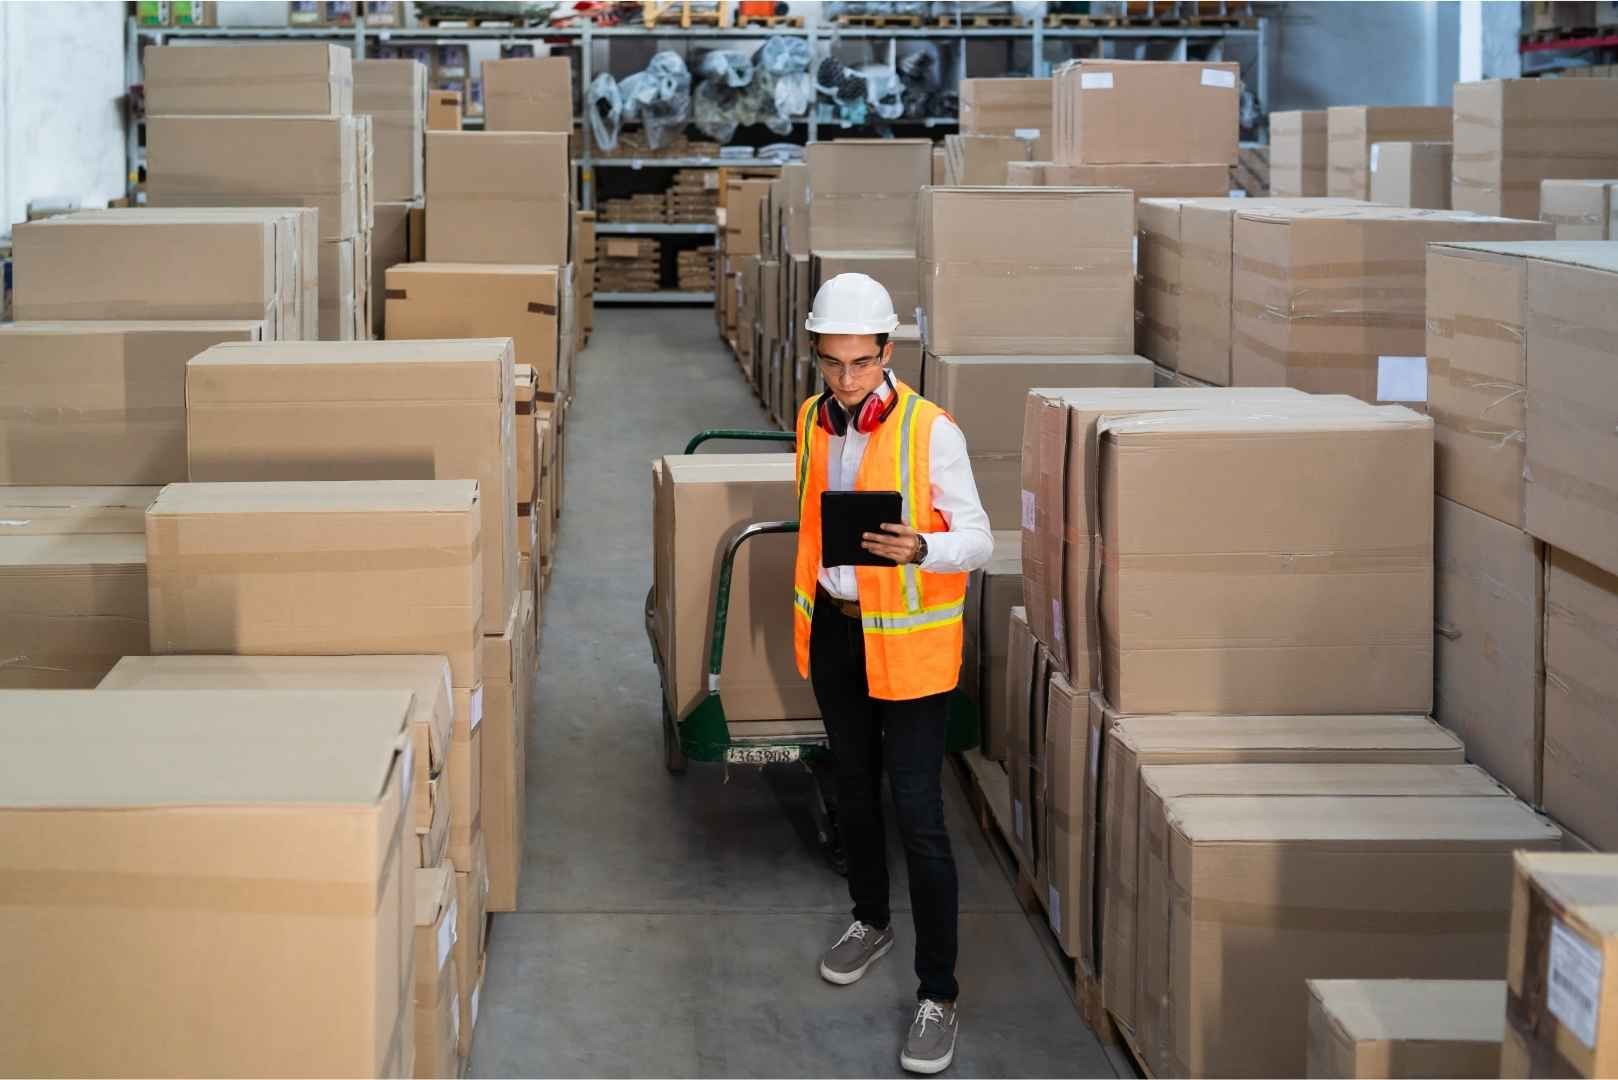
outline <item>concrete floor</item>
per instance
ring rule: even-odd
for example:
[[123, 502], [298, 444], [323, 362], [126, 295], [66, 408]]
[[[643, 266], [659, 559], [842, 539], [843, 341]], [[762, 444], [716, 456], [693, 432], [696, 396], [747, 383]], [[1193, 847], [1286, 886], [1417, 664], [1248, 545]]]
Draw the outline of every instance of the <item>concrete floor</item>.
[[[817, 977], [817, 957], [849, 920], [845, 882], [827, 867], [812, 844], [804, 773], [702, 766], [677, 779], [663, 770], [657, 681], [641, 614], [650, 579], [650, 462], [706, 426], [764, 427], [765, 418], [718, 339], [707, 309], [601, 309], [591, 347], [581, 357], [566, 449], [568, 469], [558, 565], [545, 601], [535, 727], [529, 742], [527, 846], [518, 913], [495, 915], [471, 1068], [473, 1076], [896, 1076], [898, 1044], [914, 1008], [913, 938], [900, 848], [890, 836], [898, 947], [855, 987], [834, 988]], [[946, 800], [960, 873], [962, 1028], [952, 1075], [1112, 1077], [1114, 1065], [1074, 1010], [1000, 866], [971, 819], [953, 771], [946, 771]]]

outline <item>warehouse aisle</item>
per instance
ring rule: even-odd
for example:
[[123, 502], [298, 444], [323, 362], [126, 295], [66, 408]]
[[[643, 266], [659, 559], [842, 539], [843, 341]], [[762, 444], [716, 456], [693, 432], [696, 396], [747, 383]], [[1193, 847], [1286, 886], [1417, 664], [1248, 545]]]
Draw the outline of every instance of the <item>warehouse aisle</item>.
[[[472, 1064], [473, 1076], [687, 1076], [896, 1075], [898, 1040], [914, 1008], [910, 926], [901, 852], [891, 837], [899, 947], [857, 986], [834, 989], [816, 975], [817, 955], [848, 923], [845, 883], [822, 863], [809, 838], [804, 774], [760, 772], [696, 765], [681, 779], [663, 771], [657, 681], [641, 614], [650, 579], [650, 461], [709, 426], [763, 426], [765, 418], [717, 340], [709, 310], [607, 309], [579, 366], [577, 401], [570, 420], [562, 534], [557, 569], [545, 603], [537, 703], [539, 721], [528, 750], [528, 843], [518, 913], [495, 916]], [[950, 774], [946, 790], [962, 885], [962, 1034], [953, 1076], [1113, 1076], [1109, 1058], [1075, 1014]]]

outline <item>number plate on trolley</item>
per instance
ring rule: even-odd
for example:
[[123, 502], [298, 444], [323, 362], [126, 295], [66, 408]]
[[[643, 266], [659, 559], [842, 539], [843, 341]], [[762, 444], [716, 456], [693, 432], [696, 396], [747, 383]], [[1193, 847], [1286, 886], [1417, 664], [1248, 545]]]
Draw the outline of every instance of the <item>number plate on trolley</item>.
[[801, 748], [795, 745], [786, 746], [752, 747], [730, 747], [725, 750], [725, 763], [730, 764], [761, 766], [771, 764], [798, 762], [801, 758]]

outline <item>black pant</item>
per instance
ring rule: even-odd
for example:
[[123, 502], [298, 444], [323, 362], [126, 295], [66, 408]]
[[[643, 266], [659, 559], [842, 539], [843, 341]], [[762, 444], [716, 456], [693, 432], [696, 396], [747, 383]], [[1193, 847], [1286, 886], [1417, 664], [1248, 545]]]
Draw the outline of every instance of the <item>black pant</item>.
[[885, 701], [869, 697], [862, 629], [821, 590], [813, 613], [809, 673], [835, 759], [840, 830], [847, 861], [854, 919], [882, 929], [890, 924], [889, 885], [881, 788], [882, 773], [886, 769], [906, 859], [916, 934], [915, 970], [919, 979], [918, 997], [951, 1002], [957, 998], [958, 900], [957, 874], [944, 817], [941, 780], [948, 715], [947, 694], [906, 701]]

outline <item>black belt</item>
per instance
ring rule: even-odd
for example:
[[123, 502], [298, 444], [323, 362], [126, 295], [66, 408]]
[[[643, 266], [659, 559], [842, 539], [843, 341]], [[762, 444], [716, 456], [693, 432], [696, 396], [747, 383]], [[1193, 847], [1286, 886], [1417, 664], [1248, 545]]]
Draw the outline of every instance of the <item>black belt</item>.
[[846, 617], [856, 621], [861, 621], [861, 608], [857, 601], [844, 600], [829, 593], [823, 585], [817, 585], [817, 604], [825, 603], [829, 604]]

